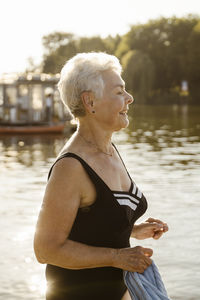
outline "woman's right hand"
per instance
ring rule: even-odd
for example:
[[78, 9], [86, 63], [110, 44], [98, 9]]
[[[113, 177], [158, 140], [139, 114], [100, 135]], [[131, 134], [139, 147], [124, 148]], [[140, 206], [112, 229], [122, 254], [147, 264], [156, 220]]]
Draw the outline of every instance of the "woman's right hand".
[[125, 270], [133, 272], [143, 273], [145, 269], [146, 269], [151, 265], [152, 261], [150, 257], [152, 256], [153, 252], [153, 250], [149, 248], [144, 248], [140, 246], [138, 246], [131, 248], [127, 248], [117, 249], [117, 252], [114, 259], [114, 265], [112, 266]]

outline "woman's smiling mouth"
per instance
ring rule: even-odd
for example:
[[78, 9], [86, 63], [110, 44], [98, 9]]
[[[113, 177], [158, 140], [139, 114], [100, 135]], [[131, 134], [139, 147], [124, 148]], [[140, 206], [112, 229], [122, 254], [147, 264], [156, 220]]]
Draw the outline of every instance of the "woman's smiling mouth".
[[126, 111], [123, 111], [118, 114], [122, 115], [127, 115], [127, 111], [128, 113], [127, 109]]

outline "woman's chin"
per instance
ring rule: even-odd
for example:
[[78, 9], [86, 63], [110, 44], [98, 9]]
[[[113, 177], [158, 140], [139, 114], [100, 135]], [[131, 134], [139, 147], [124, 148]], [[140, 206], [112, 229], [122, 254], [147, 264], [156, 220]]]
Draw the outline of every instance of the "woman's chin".
[[129, 125], [129, 121], [125, 122], [127, 123], [121, 128], [127, 128]]
[[124, 128], [128, 127], [129, 123], [129, 120], [127, 114], [126, 116], [121, 123], [122, 127], [123, 128]]
[[122, 129], [127, 128], [129, 124], [129, 120], [128, 119], [124, 122], [120, 122], [120, 123], [117, 127], [116, 125], [115, 131], [118, 131]]

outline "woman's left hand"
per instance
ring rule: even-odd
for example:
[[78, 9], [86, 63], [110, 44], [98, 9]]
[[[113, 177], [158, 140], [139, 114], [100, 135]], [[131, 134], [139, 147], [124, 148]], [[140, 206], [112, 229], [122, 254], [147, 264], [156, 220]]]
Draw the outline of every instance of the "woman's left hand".
[[131, 236], [135, 238], [140, 240], [144, 239], [149, 238], [159, 239], [162, 235], [164, 233], [168, 231], [168, 225], [160, 220], [152, 218], [148, 218], [145, 222], [138, 225], [134, 225], [133, 230]]

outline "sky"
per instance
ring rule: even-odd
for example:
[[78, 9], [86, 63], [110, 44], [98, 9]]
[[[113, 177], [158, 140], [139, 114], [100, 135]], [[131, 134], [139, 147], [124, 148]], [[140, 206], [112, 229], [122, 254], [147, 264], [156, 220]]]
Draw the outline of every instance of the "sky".
[[70, 32], [78, 36], [90, 36], [99, 35], [102, 37], [119, 34], [122, 35], [129, 31], [130, 25], [141, 23], [145, 23], [149, 20], [158, 18], [162, 16], [167, 17], [175, 16], [180, 17], [185, 16], [190, 13], [200, 15], [200, 0], [138, 0], [58, 0], [2, 0], [0, 6], [0, 74], [14, 72], [23, 72], [28, 64], [28, 59], [30, 56], [37, 65], [41, 62], [43, 53], [42, 40], [43, 36], [56, 31]]

